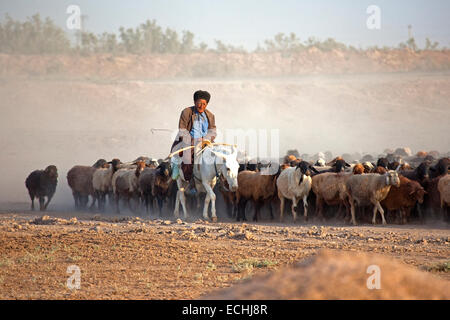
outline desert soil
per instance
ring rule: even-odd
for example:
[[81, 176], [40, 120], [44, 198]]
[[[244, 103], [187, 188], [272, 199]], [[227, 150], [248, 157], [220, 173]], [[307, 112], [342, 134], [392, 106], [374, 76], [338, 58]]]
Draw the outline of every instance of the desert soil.
[[[231, 286], [255, 275], [272, 271], [305, 259], [314, 255], [321, 249], [343, 252], [356, 251], [377, 253], [395, 259], [449, 281], [448, 264], [450, 257], [450, 229], [440, 224], [380, 225], [349, 226], [345, 224], [317, 224], [313, 222], [283, 223], [264, 221], [259, 223], [211, 222], [193, 217], [185, 221], [165, 218], [103, 215], [92, 213], [50, 211], [46, 213], [12, 210], [1, 210], [0, 215], [0, 299], [196, 299], [219, 288]], [[80, 289], [68, 289], [67, 284], [68, 277], [67, 268], [72, 265], [79, 266], [81, 273]]]

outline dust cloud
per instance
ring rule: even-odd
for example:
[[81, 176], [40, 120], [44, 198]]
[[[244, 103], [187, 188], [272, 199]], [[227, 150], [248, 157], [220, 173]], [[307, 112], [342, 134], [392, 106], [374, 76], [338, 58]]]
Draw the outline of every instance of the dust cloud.
[[287, 149], [296, 149], [301, 153], [312, 154], [329, 150], [335, 155], [356, 152], [378, 156], [385, 148], [410, 147], [414, 152], [436, 150], [445, 153], [450, 150], [449, 136], [450, 110], [450, 78], [448, 73], [385, 73], [381, 74], [315, 75], [284, 78], [205, 78], [174, 80], [76, 80], [65, 78], [1, 78], [0, 83], [0, 202], [30, 202], [24, 183], [27, 174], [36, 169], [42, 169], [51, 164], [56, 165], [59, 173], [58, 188], [52, 203], [58, 208], [74, 205], [66, 177], [67, 172], [73, 165], [91, 165], [99, 158], [129, 161], [143, 155], [155, 158], [162, 158], [168, 155], [172, 140], [172, 130], [176, 130], [180, 113], [183, 108], [192, 105], [193, 92], [200, 89], [209, 91], [212, 96], [208, 108], [216, 115], [216, 124], [219, 130], [234, 129], [279, 129], [279, 144], [280, 156], [284, 155]]

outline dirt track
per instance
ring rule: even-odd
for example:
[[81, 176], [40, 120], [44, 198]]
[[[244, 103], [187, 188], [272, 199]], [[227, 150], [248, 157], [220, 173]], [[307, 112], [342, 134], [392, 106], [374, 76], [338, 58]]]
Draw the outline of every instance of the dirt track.
[[[311, 223], [283, 224], [268, 221], [256, 224], [226, 223], [210, 223], [192, 218], [186, 222], [181, 221], [119, 216], [102, 216], [91, 213], [49, 212], [45, 218], [38, 212], [13, 212], [4, 209], [0, 214], [0, 299], [195, 299], [218, 288], [230, 286], [246, 278], [291, 264], [316, 254], [319, 249], [326, 248], [333, 250], [374, 252], [397, 259], [415, 267], [434, 273], [438, 276], [450, 280], [448, 265], [450, 257], [450, 229], [446, 226], [433, 225], [379, 226], [363, 225], [355, 227], [344, 225], [319, 225]], [[70, 264], [78, 266], [81, 271], [81, 288], [72, 290], [66, 288], [67, 268]]]

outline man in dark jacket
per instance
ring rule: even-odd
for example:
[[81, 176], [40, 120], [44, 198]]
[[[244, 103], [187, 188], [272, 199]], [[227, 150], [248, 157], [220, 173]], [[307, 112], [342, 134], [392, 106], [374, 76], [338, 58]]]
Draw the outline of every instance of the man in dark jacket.
[[[208, 110], [206, 108], [210, 100], [210, 94], [206, 91], [199, 90], [194, 93], [194, 106], [185, 108], [181, 113], [179, 121], [179, 131], [177, 137], [172, 145], [171, 152], [178, 150], [187, 146], [192, 146], [205, 139], [209, 140], [213, 142], [216, 136], [216, 127], [214, 114]], [[190, 149], [189, 152], [181, 152], [182, 162], [181, 166], [185, 180], [190, 182], [193, 172], [193, 157], [194, 149]], [[175, 168], [173, 178], [176, 179], [177, 175], [177, 168]], [[178, 164], [174, 160], [171, 165], [175, 166]]]

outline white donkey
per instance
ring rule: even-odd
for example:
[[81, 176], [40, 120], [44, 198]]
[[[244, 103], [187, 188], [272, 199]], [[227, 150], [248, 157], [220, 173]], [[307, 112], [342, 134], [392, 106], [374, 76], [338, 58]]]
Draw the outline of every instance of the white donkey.
[[[203, 212], [203, 218], [208, 220], [208, 211], [210, 201], [211, 203], [211, 213], [212, 221], [217, 221], [215, 205], [216, 196], [213, 190], [219, 176], [223, 175], [228, 183], [230, 191], [235, 192], [238, 186], [237, 179], [239, 164], [237, 160], [237, 151], [235, 147], [231, 145], [231, 150], [222, 145], [218, 145], [207, 146], [201, 150], [196, 150], [193, 172], [193, 177], [198, 194], [202, 193], [206, 193]], [[176, 180], [178, 188], [175, 205], [174, 216], [179, 218], [179, 206], [181, 201], [185, 219], [187, 218], [186, 199], [184, 193], [189, 184], [185, 179], [181, 169], [180, 174]]]

